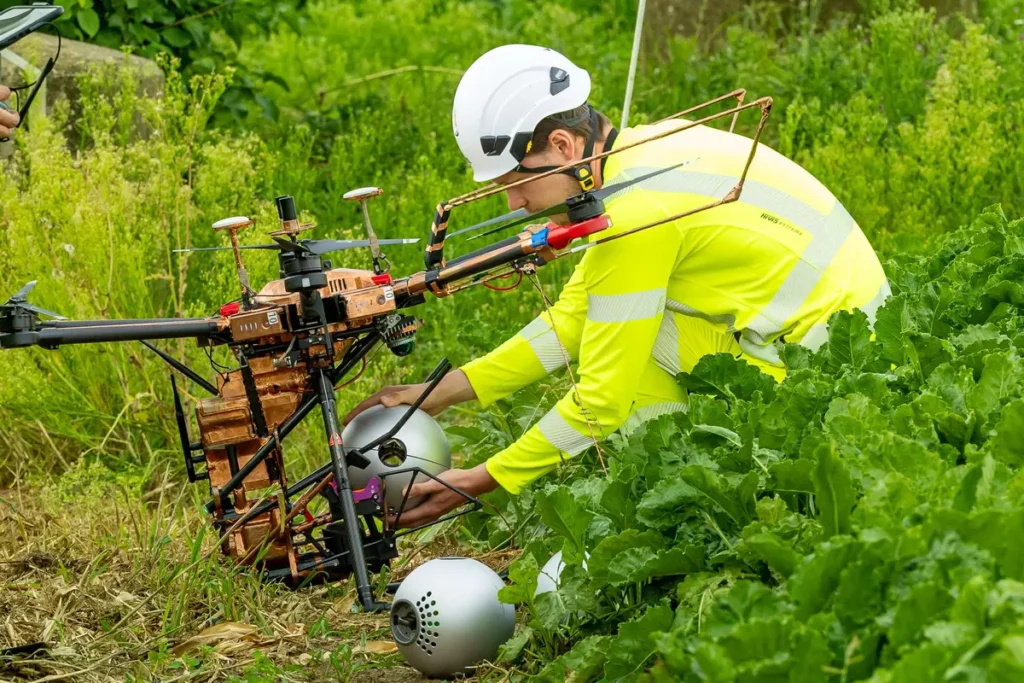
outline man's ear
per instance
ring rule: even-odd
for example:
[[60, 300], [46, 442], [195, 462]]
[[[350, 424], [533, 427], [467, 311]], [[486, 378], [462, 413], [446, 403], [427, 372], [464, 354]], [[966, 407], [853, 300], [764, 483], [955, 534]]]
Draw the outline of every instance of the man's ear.
[[555, 129], [549, 135], [548, 141], [549, 149], [556, 151], [567, 161], [573, 160], [579, 147], [577, 139], [568, 131], [564, 129]]

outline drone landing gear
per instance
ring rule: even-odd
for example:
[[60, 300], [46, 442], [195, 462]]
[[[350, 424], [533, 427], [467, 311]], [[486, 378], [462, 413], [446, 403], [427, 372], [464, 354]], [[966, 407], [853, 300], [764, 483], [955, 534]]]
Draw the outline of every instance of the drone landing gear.
[[319, 401], [327, 435], [332, 468], [343, 520], [334, 524], [341, 524], [351, 555], [351, 564], [356, 576], [357, 592], [361, 604], [366, 611], [379, 611], [388, 607], [375, 601], [371, 590], [363, 545], [363, 539], [348, 474], [348, 469], [336, 413], [336, 405], [333, 383], [323, 369], [318, 369], [313, 377], [319, 397]]
[[[294, 587], [314, 582], [342, 580], [354, 574], [359, 603], [364, 611], [375, 612], [391, 608], [389, 604], [375, 601], [369, 577], [398, 557], [397, 538], [408, 533], [482, 508], [480, 501], [418, 467], [382, 473], [361, 490], [352, 490], [348, 467], [364, 467], [370, 462], [364, 455], [395, 436], [440, 382], [451, 366], [446, 358], [430, 373], [425, 390], [388, 431], [359, 449], [345, 450], [337, 417], [334, 383], [375, 345], [377, 338], [357, 343], [338, 368], [311, 368], [306, 397], [293, 414], [276, 428], [274, 438], [268, 440], [240, 466], [232, 466], [232, 476], [213, 488], [214, 498], [207, 506], [221, 532], [229, 531], [232, 538], [224, 551], [239, 563], [262, 565], [264, 580], [285, 582]], [[283, 491], [277, 499], [250, 505], [245, 502], [245, 481], [263, 461], [269, 465], [280, 456], [280, 441], [319, 404], [331, 461], [295, 483], [287, 486], [281, 476]], [[469, 505], [432, 523], [397, 532], [387, 525], [385, 488], [388, 476], [412, 473], [413, 484], [421, 473], [461, 495]], [[210, 471], [192, 473], [198, 457], [191, 454], [203, 444], [190, 442], [182, 413], [179, 417], [179, 432], [191, 478], [206, 478]], [[308, 506], [317, 495], [327, 500], [329, 511], [314, 517]], [[408, 499], [408, 490], [395, 516], [400, 520]]]
[[[373, 601], [368, 574], [377, 572], [398, 556], [397, 545], [394, 538], [381, 532], [375, 516], [380, 513], [383, 497], [380, 482], [373, 478], [365, 489], [350, 492], [347, 498], [353, 509], [353, 516], [345, 517], [345, 497], [339, 496], [334, 478], [333, 462], [322, 468], [320, 494], [329, 502], [331, 521], [321, 526], [322, 534], [318, 539], [312, 535], [313, 523], [309, 522], [293, 527], [293, 547], [313, 546], [315, 552], [297, 555], [295, 571], [290, 567], [264, 570], [263, 580], [284, 582], [296, 587], [295, 576], [301, 577], [303, 583], [343, 580], [355, 572], [360, 604], [365, 611], [374, 612], [390, 608], [388, 604]], [[353, 525], [346, 524], [348, 519], [356, 520]], [[357, 538], [356, 544], [352, 545], [352, 534]]]
[[[331, 457], [330, 470], [334, 477], [332, 484], [324, 493], [329, 501], [336, 520], [323, 531], [325, 540], [333, 538], [335, 545], [344, 545], [345, 549], [337, 558], [340, 564], [343, 558], [349, 560], [344, 564], [355, 573], [358, 598], [365, 611], [376, 612], [390, 609], [390, 604], [375, 601], [369, 579], [368, 567], [375, 572], [397, 555], [396, 537], [444, 521], [480, 508], [480, 502], [471, 496], [419, 468], [406, 468], [381, 475], [381, 483], [386, 486], [386, 477], [406, 473], [413, 473], [409, 489], [419, 473], [442, 483], [462, 496], [473, 507], [444, 516], [435, 522], [397, 533], [385, 526], [382, 532], [378, 528], [373, 514], [381, 512], [380, 502], [387, 500], [374, 478], [365, 490], [353, 491], [348, 476], [348, 458], [358, 457], [378, 447], [397, 433], [436, 387], [452, 365], [444, 358], [427, 379], [428, 386], [398, 422], [386, 433], [356, 451], [346, 454], [337, 423], [333, 383], [325, 371], [318, 371], [315, 380]], [[406, 490], [396, 516], [400, 519], [410, 492]], [[363, 526], [359, 521], [360, 513], [365, 517], [367, 533], [363, 533]], [[356, 520], [352, 525], [347, 520]]]

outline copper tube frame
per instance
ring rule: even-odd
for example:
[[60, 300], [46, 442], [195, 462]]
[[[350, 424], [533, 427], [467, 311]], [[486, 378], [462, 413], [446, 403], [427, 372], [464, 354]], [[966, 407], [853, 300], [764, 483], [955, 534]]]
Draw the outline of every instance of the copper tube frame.
[[[743, 103], [746, 93], [746, 89], [738, 89], [731, 92], [659, 120], [655, 124], [668, 121], [732, 98], [737, 99], [737, 105], [726, 110], [686, 123], [680, 127], [629, 144], [613, 150], [608, 150], [543, 173], [505, 185], [492, 184], [455, 198], [438, 207], [438, 213], [449, 211], [453, 208], [523, 185], [577, 166], [583, 163], [604, 158], [731, 115], [733, 117], [729, 131], [733, 131], [740, 112], [759, 107], [761, 114], [743, 170], [736, 185], [722, 198], [702, 206], [619, 233], [553, 254], [553, 258], [544, 258], [545, 262], [570, 254], [719, 206], [739, 199], [745, 181], [773, 103], [772, 98], [768, 96], [759, 98], [749, 103]], [[444, 285], [427, 287], [435, 296], [442, 297], [476, 283], [463, 285], [451, 281]], [[471, 264], [465, 262], [452, 267], [442, 265], [438, 272], [456, 271]], [[513, 251], [517, 245], [509, 245], [500, 251]], [[444, 241], [434, 246], [435, 250], [443, 250]], [[512, 269], [517, 270], [518, 266], [511, 264]], [[537, 252], [550, 247], [541, 247]], [[410, 287], [410, 291], [420, 288]]]
[[734, 118], [730, 126], [730, 132], [733, 131], [739, 112], [767, 101], [769, 110], [771, 105], [771, 97], [760, 98], [746, 105], [742, 104], [746, 94], [746, 89], [738, 89], [729, 93], [712, 99], [658, 120], [650, 125], [655, 125], [681, 117], [731, 98], [737, 99], [737, 106], [727, 110], [690, 123], [680, 128], [637, 141], [614, 150], [608, 150], [536, 175], [505, 185], [493, 183], [464, 194], [448, 201], [445, 205], [446, 210], [478, 200], [576, 167], [584, 163], [598, 160], [688, 129], [733, 114]]

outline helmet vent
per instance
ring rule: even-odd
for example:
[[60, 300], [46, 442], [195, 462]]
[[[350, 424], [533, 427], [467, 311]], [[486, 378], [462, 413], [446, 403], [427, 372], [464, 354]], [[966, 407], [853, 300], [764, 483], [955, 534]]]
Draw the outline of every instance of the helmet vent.
[[488, 135], [480, 137], [481, 148], [486, 156], [499, 156], [511, 140], [510, 136], [505, 135], [493, 136]]
[[557, 67], [551, 67], [549, 74], [551, 82], [550, 87], [550, 94], [554, 96], [567, 89], [570, 84], [569, 75], [567, 71]]

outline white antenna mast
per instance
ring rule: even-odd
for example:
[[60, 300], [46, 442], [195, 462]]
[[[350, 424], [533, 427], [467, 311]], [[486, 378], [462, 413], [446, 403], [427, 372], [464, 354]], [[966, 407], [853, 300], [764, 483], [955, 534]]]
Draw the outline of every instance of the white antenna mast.
[[631, 58], [623, 108], [620, 130], [625, 129], [627, 125], [637, 65], [645, 11], [646, 0], [639, 0], [639, 4], [634, 34]]

